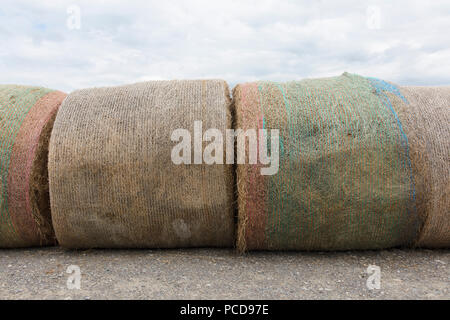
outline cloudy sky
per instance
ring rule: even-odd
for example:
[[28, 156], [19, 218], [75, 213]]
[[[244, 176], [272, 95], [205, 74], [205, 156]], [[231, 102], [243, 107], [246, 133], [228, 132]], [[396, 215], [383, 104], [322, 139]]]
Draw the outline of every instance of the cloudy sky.
[[231, 85], [241, 82], [263, 79], [280, 81], [338, 75], [345, 71], [382, 78], [406, 85], [450, 85], [450, 0], [422, 1], [403, 0], [391, 1], [276, 0], [240, 1], [191, 0], [175, 1], [94, 0], [50, 1], [2, 0], [0, 11], [0, 83], [39, 85], [67, 91], [86, 87], [116, 85], [156, 79], [181, 79], [220, 78], [227, 80]]

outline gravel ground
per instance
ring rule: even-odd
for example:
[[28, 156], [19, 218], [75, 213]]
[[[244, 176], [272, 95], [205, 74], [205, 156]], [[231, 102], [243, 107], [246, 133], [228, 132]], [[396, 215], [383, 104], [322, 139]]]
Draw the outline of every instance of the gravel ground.
[[[59, 248], [0, 250], [0, 299], [446, 299], [450, 299], [450, 250], [398, 250], [322, 253], [276, 252], [266, 252], [252, 253], [242, 256], [231, 250], [218, 249], [162, 250], [104, 250], [70, 251]], [[367, 269], [369, 265], [377, 265], [381, 271], [381, 289], [369, 290], [366, 284], [369, 276]], [[66, 271], [69, 265], [78, 265], [81, 271], [81, 289], [68, 289], [67, 280], [70, 275]]]

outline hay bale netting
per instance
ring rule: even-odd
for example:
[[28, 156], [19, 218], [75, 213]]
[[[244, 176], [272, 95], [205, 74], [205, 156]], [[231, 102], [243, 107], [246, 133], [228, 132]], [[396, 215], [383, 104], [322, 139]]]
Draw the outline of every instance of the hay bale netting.
[[0, 189], [0, 247], [4, 248], [13, 247], [24, 247], [55, 244], [54, 232], [51, 223], [49, 200], [47, 165], [49, 138], [57, 110], [66, 95], [61, 92], [43, 88], [13, 85], [0, 85], [0, 172], [1, 176]]
[[399, 90], [406, 103], [398, 96], [388, 92], [387, 94], [402, 123], [404, 131], [408, 139], [413, 173], [415, 180], [417, 200], [417, 209], [425, 220], [416, 245], [420, 247], [437, 248], [450, 248], [450, 114], [450, 87], [402, 87]]
[[375, 249], [413, 245], [417, 239], [425, 217], [417, 211], [417, 200], [410, 146], [390, 97], [397, 97], [396, 103], [406, 103], [396, 87], [385, 82], [346, 73], [338, 77], [282, 83], [260, 82], [238, 85], [235, 89], [236, 126], [245, 130], [252, 128], [280, 129], [279, 164], [278, 174], [263, 176], [260, 171], [261, 165], [239, 164], [237, 170], [238, 198], [238, 249], [243, 250], [261, 249], [316, 250]]
[[111, 248], [118, 247], [155, 248], [212, 246], [223, 247], [232, 246], [234, 241], [233, 190], [233, 171], [230, 165], [212, 164], [174, 164], [171, 159], [172, 148], [178, 144], [170, 139], [175, 129], [188, 129], [194, 145], [194, 120], [202, 121], [203, 131], [213, 127], [225, 134], [226, 129], [231, 127], [230, 101], [227, 83], [219, 80], [198, 81], [155, 81], [117, 87], [88, 89], [77, 91], [70, 94], [62, 105], [55, 122], [50, 144], [49, 163], [50, 196], [53, 222], [57, 239], [62, 246], [72, 248]]

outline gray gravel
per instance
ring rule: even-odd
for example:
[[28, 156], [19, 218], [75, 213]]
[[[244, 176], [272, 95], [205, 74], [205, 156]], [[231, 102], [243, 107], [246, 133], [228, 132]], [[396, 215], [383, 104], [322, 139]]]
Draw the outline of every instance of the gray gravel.
[[[267, 252], [251, 253], [243, 256], [236, 254], [233, 250], [207, 249], [175, 250], [104, 250], [70, 251], [59, 248], [0, 250], [0, 299], [450, 299], [450, 250], [398, 250], [321, 253], [281, 252]], [[70, 275], [66, 272], [68, 265], [79, 265], [82, 274], [80, 290], [68, 290], [66, 282]], [[369, 290], [366, 285], [368, 275], [366, 271], [369, 264], [381, 267], [381, 289]]]

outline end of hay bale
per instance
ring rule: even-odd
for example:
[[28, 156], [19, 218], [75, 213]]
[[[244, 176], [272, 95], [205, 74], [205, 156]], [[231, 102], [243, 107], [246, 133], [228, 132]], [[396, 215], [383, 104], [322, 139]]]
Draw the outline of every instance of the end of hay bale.
[[56, 116], [56, 111], [44, 127], [40, 136], [35, 158], [33, 162], [32, 174], [30, 180], [30, 200], [33, 217], [36, 223], [41, 240], [41, 245], [56, 244], [56, 239], [53, 228], [51, 218], [48, 177], [48, 149], [51, 132]]
[[450, 101], [450, 87], [435, 87], [401, 86], [400, 91], [407, 103], [402, 104], [398, 98], [390, 97], [401, 121], [409, 142], [413, 175], [415, 180], [417, 210], [420, 217], [420, 226], [415, 240], [411, 246], [421, 248], [450, 248], [450, 221], [448, 214], [450, 210], [450, 188], [447, 183], [450, 178], [449, 164], [450, 140], [450, 130], [448, 126], [450, 115], [448, 106]]
[[238, 217], [237, 236], [236, 247], [238, 252], [242, 254], [246, 253], [247, 251], [246, 237], [245, 230], [246, 230], [247, 218], [245, 217], [240, 216]]
[[2, 165], [2, 170], [7, 177], [7, 181], [4, 181], [2, 197], [2, 218], [0, 222], [0, 247], [25, 247], [55, 244], [55, 239], [51, 221], [48, 191], [48, 184], [47, 163], [49, 139], [57, 110], [65, 97], [64, 93], [43, 88], [20, 86], [2, 86], [0, 92], [0, 98], [7, 106], [2, 112], [2, 116], [9, 126], [0, 132], [10, 138], [5, 141], [7, 145], [3, 151], [8, 161]]

